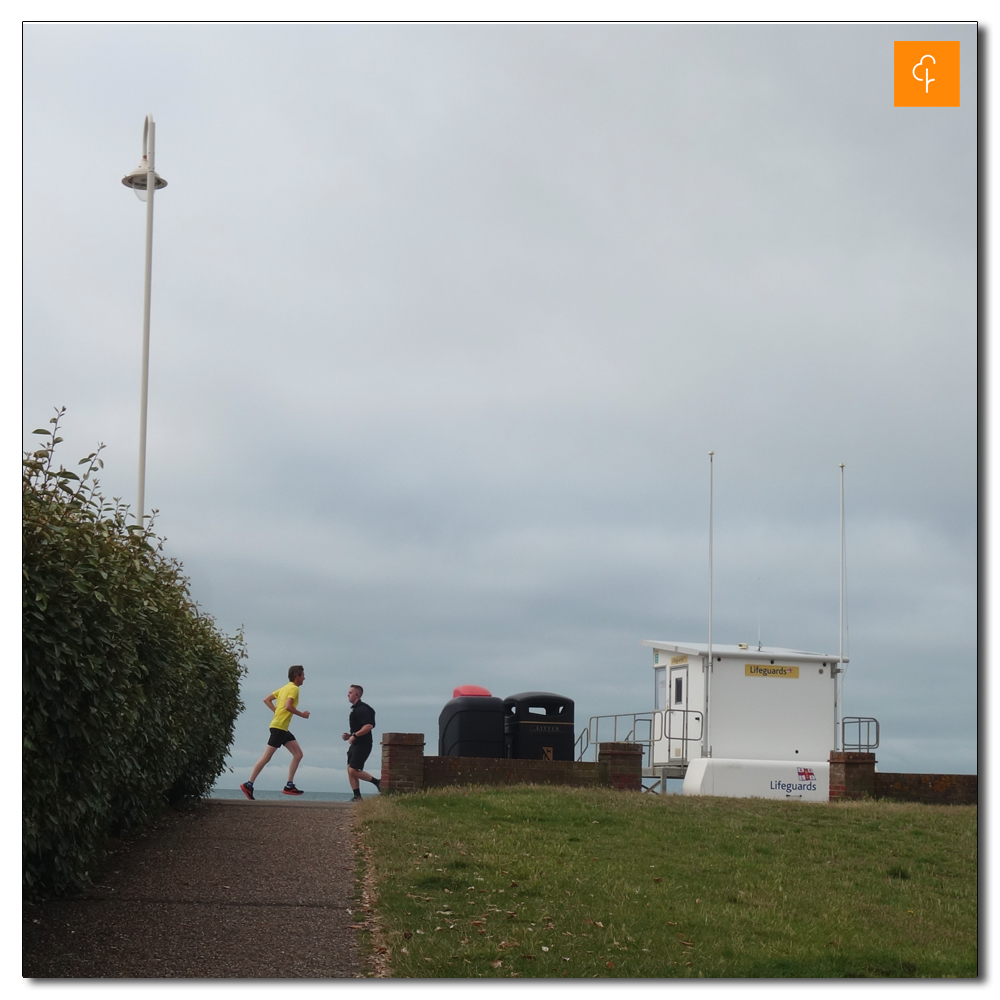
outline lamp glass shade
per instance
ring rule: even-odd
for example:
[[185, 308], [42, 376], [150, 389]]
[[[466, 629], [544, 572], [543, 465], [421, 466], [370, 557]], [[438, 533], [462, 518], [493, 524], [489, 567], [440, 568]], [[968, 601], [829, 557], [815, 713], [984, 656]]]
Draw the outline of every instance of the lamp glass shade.
[[[133, 190], [139, 199], [144, 202], [147, 200], [148, 168], [140, 163], [140, 166], [124, 177], [122, 183]], [[155, 183], [155, 191], [167, 187], [167, 181], [154, 171]]]

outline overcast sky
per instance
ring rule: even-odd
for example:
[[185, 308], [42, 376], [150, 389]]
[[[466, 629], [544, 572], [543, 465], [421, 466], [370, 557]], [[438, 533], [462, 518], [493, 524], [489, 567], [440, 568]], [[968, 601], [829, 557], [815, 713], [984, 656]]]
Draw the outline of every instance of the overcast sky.
[[[639, 640], [704, 641], [707, 637], [708, 456], [715, 450], [714, 639], [835, 652], [838, 644], [839, 462], [846, 463], [850, 650], [845, 711], [880, 718], [882, 770], [976, 771], [976, 712], [976, 38], [974, 26], [32, 25], [24, 31], [24, 427], [28, 432], [66, 405], [63, 458], [67, 466], [105, 442], [104, 490], [135, 504], [145, 208], [119, 182], [139, 162], [144, 114], [157, 119], [157, 168], [170, 184], [156, 199], [146, 500], [201, 605], [227, 633], [244, 626], [251, 658], [226, 786], [243, 780], [265, 741], [270, 716], [261, 701], [297, 662], [308, 669], [300, 703], [313, 717], [292, 727], [306, 754], [297, 782], [303, 789], [342, 791], [348, 683], [362, 683], [382, 731], [423, 732], [436, 752], [438, 714], [458, 683], [479, 683], [500, 696], [542, 688], [574, 698], [578, 718], [653, 706], [652, 654]], [[907, 37], [961, 40], [961, 108], [893, 108], [892, 42]], [[285, 763], [265, 769], [260, 787], [280, 787]]]

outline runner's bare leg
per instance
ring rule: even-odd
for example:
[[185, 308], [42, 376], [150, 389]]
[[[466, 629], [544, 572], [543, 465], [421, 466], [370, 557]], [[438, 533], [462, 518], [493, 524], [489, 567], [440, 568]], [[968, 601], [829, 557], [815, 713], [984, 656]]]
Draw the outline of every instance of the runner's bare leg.
[[365, 771], [356, 769], [348, 764], [348, 775], [350, 786], [353, 790], [359, 789], [359, 779], [369, 782], [373, 781], [372, 775]]
[[270, 761], [277, 748], [270, 746], [266, 746], [264, 753], [254, 766], [249, 780], [251, 785], [267, 763]]
[[296, 771], [303, 756], [303, 752], [297, 740], [293, 740], [285, 744], [286, 748], [292, 753], [293, 757], [289, 767], [288, 782], [292, 782]]

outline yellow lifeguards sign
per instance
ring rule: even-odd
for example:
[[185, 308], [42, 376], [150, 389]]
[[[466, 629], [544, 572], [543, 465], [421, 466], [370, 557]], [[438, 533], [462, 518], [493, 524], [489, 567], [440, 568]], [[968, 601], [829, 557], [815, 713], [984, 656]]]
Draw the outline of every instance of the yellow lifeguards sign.
[[792, 666], [752, 664], [745, 664], [745, 676], [751, 677], [799, 678], [799, 666]]
[[688, 662], [688, 655], [677, 655], [670, 658], [670, 665], [674, 665], [685, 664]]

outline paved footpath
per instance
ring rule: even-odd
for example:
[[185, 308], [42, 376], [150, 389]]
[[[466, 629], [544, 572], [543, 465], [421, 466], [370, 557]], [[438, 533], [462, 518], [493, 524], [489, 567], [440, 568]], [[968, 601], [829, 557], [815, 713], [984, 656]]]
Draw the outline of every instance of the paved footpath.
[[114, 853], [87, 894], [73, 899], [24, 906], [22, 975], [31, 978], [305, 978], [355, 977], [362, 974], [352, 927], [356, 882], [351, 803], [292, 800], [207, 800], [187, 812], [172, 814], [150, 834]]

